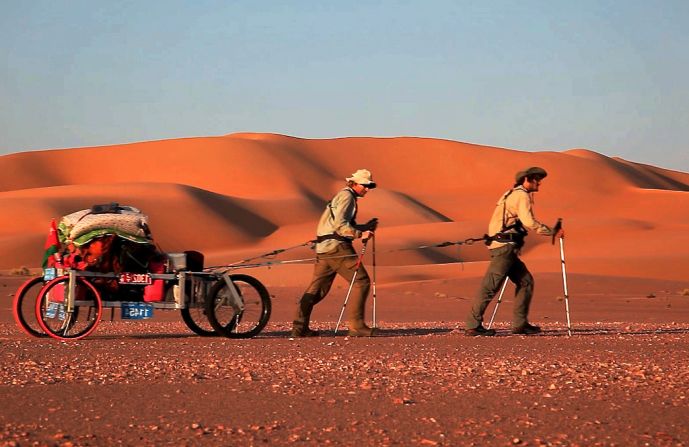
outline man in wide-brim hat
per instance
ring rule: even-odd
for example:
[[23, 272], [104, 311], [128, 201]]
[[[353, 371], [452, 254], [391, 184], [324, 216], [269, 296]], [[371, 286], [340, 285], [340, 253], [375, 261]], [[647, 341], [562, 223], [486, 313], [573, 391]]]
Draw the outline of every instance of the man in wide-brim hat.
[[366, 240], [373, 235], [377, 225], [377, 219], [372, 219], [364, 225], [356, 224], [357, 201], [378, 185], [373, 181], [371, 172], [365, 169], [360, 169], [346, 179], [346, 187], [339, 191], [327, 205], [318, 223], [316, 251], [318, 256], [315, 266], [312, 280], [299, 302], [291, 333], [292, 337], [308, 337], [319, 336], [318, 332], [309, 327], [310, 319], [313, 307], [327, 295], [337, 274], [351, 283], [354, 277], [349, 306], [349, 315], [348, 336], [373, 336], [374, 330], [366, 325], [364, 320], [365, 306], [371, 283], [367, 272], [362, 263], [357, 262], [358, 258], [352, 244], [353, 240], [360, 238]]
[[495, 336], [495, 330], [484, 328], [482, 324], [485, 310], [507, 277], [516, 285], [514, 311], [513, 309], [512, 333], [530, 335], [540, 333], [541, 329], [537, 326], [531, 325], [528, 320], [528, 313], [534, 287], [534, 279], [519, 255], [529, 228], [542, 236], [564, 237], [564, 232], [561, 228], [553, 229], [535, 219], [533, 208], [533, 194], [539, 190], [542, 181], [548, 174], [542, 167], [532, 167], [516, 172], [514, 187], [505, 193], [498, 202], [490, 220], [488, 236], [492, 239], [489, 246], [491, 260], [466, 321], [466, 336]]

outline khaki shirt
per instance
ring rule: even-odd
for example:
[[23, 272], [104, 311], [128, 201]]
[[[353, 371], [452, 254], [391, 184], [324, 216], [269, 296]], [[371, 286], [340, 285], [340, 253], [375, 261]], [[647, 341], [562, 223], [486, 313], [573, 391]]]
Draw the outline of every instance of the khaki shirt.
[[[346, 187], [336, 194], [326, 207], [319, 221], [317, 229], [317, 236], [322, 236], [332, 234], [337, 234], [348, 238], [352, 240], [361, 237], [362, 232], [354, 227], [357, 225], [355, 221], [357, 210], [357, 195], [351, 188]], [[345, 242], [334, 239], [330, 239], [316, 244], [316, 253], [325, 253], [331, 251], [339, 245]]]
[[[535, 219], [533, 211], [533, 202], [532, 195], [521, 185], [506, 192], [497, 203], [489, 224], [488, 233], [491, 237], [506, 227], [513, 225], [519, 220], [526, 229], [534, 230], [537, 234], [546, 235], [553, 235], [553, 229]], [[498, 248], [508, 244], [494, 241], [489, 246], [490, 249]], [[512, 229], [505, 232], [516, 233], [516, 230]]]

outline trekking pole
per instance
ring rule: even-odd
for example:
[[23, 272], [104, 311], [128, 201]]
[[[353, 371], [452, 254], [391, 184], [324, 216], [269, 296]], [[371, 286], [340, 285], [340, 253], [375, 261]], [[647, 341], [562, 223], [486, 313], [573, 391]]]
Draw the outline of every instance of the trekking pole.
[[563, 281], [564, 295], [566, 311], [567, 324], [568, 332], [568, 336], [571, 336], [571, 330], [570, 313], [568, 295], [568, 289], [567, 284], [565, 264], [564, 247], [564, 238], [560, 236], [559, 240], [560, 244], [560, 250], [562, 270]]
[[373, 320], [372, 325], [373, 329], [377, 327], [376, 322], [376, 243], [375, 234], [373, 234], [372, 249], [372, 267], [373, 271], [372, 280], [372, 297], [373, 301], [372, 306], [372, 318]]
[[497, 301], [494, 309], [488, 326], [487, 329], [490, 329], [494, 320], [498, 308], [500, 304], [505, 290], [509, 279], [510, 278], [506, 276], [504, 281]]
[[345, 298], [343, 304], [336, 326], [334, 333], [336, 334], [342, 319], [345, 308], [352, 290], [355, 280], [357, 276], [358, 270], [361, 264], [367, 247], [368, 239], [363, 241], [363, 247], [361, 253], [355, 266], [355, 270], [351, 281]]
[[[568, 290], [567, 285], [565, 264], [564, 247], [564, 240], [562, 236], [559, 238], [560, 248], [560, 254], [562, 270], [563, 281], [564, 295], [566, 311], [567, 325], [568, 331], [568, 335], [571, 336], [571, 328], [569, 307], [568, 296]], [[555, 238], [557, 233], [561, 230], [562, 226], [562, 218], [558, 218], [557, 222], [553, 229], [552, 244], [554, 245]]]

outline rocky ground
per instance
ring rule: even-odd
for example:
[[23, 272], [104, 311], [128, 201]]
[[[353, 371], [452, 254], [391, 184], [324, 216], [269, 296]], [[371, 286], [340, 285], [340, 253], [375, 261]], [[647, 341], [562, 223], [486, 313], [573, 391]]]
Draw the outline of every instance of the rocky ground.
[[[593, 291], [576, 301], [573, 337], [568, 337], [561, 317], [563, 301], [554, 299], [534, 307], [534, 321], [544, 326], [545, 334], [527, 337], [511, 335], [508, 324], [499, 318], [497, 338], [465, 338], [460, 320], [468, 301], [437, 284], [379, 291], [379, 297], [394, 297], [379, 337], [359, 340], [331, 332], [342, 302], [339, 298], [324, 301], [317, 327], [326, 331], [321, 338], [289, 339], [288, 332], [293, 300], [276, 296], [275, 317], [261, 336], [246, 341], [193, 336], [173, 312], [152, 321], [104, 321], [90, 338], [69, 343], [27, 337], [14, 326], [6, 299], [0, 308], [0, 445], [93, 445], [313, 445], [409, 445], [432, 446], [481, 445], [569, 445], [672, 446], [689, 445], [689, 297], [654, 285], [655, 295], [629, 293], [604, 297], [606, 304], [627, 311], [611, 313], [610, 307], [592, 306], [599, 299]], [[435, 313], [421, 314], [424, 305], [448, 316], [428, 321]], [[604, 318], [590, 317], [605, 308]], [[506, 299], [503, 318], [512, 304]]]

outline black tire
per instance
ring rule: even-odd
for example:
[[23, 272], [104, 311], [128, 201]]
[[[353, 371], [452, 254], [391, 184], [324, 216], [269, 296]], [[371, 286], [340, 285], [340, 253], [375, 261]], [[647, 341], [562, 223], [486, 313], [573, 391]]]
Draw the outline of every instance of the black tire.
[[38, 276], [27, 281], [20, 286], [15, 293], [13, 304], [13, 315], [18, 326], [27, 334], [33, 337], [46, 337], [47, 335], [41, 328], [37, 320], [35, 311], [37, 298], [45, 283], [42, 276]]
[[61, 276], [50, 281], [42, 288], [36, 301], [35, 313], [37, 321], [45, 333], [51, 337], [61, 340], [67, 340], [84, 338], [93, 332], [100, 321], [102, 314], [102, 301], [96, 288], [89, 282], [83, 278], [78, 278], [76, 286], [77, 299], [71, 312], [67, 311], [64, 304], [64, 295], [69, 283], [69, 276]]
[[271, 314], [271, 300], [267, 290], [260, 281], [248, 275], [238, 274], [229, 276], [238, 291], [244, 309], [239, 310], [232, 306], [230, 290], [224, 280], [218, 281], [210, 291], [209, 298], [206, 302], [206, 312], [211, 326], [221, 335], [231, 338], [252, 338], [261, 332], [268, 322]]
[[210, 324], [206, 315], [205, 307], [190, 307], [181, 309], [181, 315], [184, 322], [191, 331], [200, 336], [206, 337], [217, 336], [219, 335]]
[[[197, 335], [205, 337], [218, 336], [217, 332], [213, 328], [210, 324], [206, 315], [205, 301], [198, 302], [191, 296], [203, 296], [202, 293], [193, 292], [189, 291], [192, 283], [188, 282], [186, 287], [185, 308], [180, 310], [182, 319], [189, 329]], [[174, 301], [172, 294], [175, 287], [171, 286], [166, 293], [166, 301]]]

